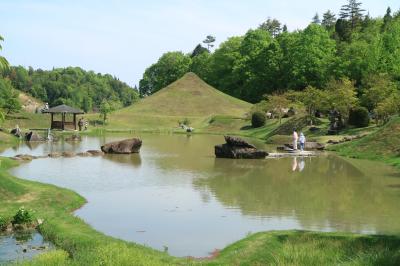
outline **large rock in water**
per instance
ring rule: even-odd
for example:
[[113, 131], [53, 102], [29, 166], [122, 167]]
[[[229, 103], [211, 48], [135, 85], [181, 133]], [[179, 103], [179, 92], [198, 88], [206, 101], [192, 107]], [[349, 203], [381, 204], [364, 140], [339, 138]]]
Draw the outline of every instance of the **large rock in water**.
[[134, 153], [138, 153], [140, 149], [143, 141], [137, 138], [133, 138], [131, 139], [127, 139], [125, 140], [108, 143], [102, 146], [101, 145], [101, 150], [105, 153], [126, 154]]
[[25, 140], [28, 141], [45, 141], [44, 138], [41, 137], [36, 133], [32, 131], [31, 131], [25, 135]]
[[242, 139], [235, 137], [225, 136], [226, 144], [216, 145], [215, 148], [215, 154], [217, 158], [245, 159], [264, 159], [269, 154], [265, 151], [259, 150], [254, 146], [250, 144]]

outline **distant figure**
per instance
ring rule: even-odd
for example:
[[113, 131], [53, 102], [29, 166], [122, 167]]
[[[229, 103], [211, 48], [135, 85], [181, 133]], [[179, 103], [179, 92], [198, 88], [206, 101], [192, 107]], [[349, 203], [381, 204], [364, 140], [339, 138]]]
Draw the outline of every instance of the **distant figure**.
[[297, 151], [295, 150], [297, 150], [298, 134], [296, 130], [297, 129], [293, 129], [293, 150]]
[[300, 146], [300, 150], [303, 151], [304, 151], [305, 147], [305, 144], [306, 140], [305, 136], [301, 131], [299, 140]]
[[293, 157], [292, 170], [294, 172], [295, 172], [298, 166], [297, 159], [297, 157]]
[[78, 122], [79, 131], [82, 131], [82, 129], [84, 125], [84, 123], [83, 118], [80, 118]]

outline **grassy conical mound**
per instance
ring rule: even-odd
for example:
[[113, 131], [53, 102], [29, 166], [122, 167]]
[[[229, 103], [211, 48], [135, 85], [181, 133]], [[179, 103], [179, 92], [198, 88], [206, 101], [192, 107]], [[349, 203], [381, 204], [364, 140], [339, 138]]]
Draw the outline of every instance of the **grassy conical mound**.
[[196, 124], [208, 117], [215, 115], [225, 115], [242, 117], [251, 109], [251, 104], [225, 94], [219, 91], [206, 83], [194, 73], [187, 73], [180, 79], [152, 95], [131, 106], [118, 111], [112, 114], [110, 118], [110, 125], [114, 125], [114, 127], [125, 125], [131, 128], [135, 128], [139, 126], [150, 128], [158, 128], [166, 126], [176, 125], [178, 120], [187, 118]]

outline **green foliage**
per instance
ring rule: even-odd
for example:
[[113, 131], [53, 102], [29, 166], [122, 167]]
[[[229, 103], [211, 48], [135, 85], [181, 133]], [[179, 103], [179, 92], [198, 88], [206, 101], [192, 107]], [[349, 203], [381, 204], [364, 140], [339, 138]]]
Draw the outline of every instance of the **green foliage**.
[[188, 118], [184, 118], [183, 120], [178, 121], [179, 125], [183, 125], [188, 126], [192, 123], [191, 122]]
[[161, 56], [157, 62], [148, 68], [146, 70], [142, 78], [139, 83], [139, 90], [141, 96], [146, 96], [154, 93], [165, 87], [171, 83], [182, 77], [185, 73], [189, 72], [192, 61], [190, 57], [186, 55], [181, 52], [168, 52]]
[[13, 217], [12, 221], [10, 222], [13, 224], [32, 224], [34, 220], [33, 212], [31, 210], [27, 210], [23, 207], [21, 207]]
[[356, 107], [350, 110], [349, 119], [349, 124], [355, 126], [359, 128], [368, 126], [370, 121], [369, 114], [368, 110], [364, 107]]
[[328, 83], [326, 88], [327, 92], [327, 100], [329, 108], [333, 110], [339, 111], [343, 119], [346, 121], [348, 120], [349, 114], [350, 109], [357, 105], [358, 100], [356, 96], [356, 90], [354, 86], [354, 83], [347, 79], [343, 79], [341, 80], [332, 80]]
[[7, 228], [9, 221], [4, 217], [0, 215], [0, 232], [5, 230]]
[[4, 79], [0, 77], [0, 109], [3, 109], [7, 114], [13, 112], [19, 111], [21, 109], [21, 105], [18, 99], [19, 93], [13, 88], [11, 83], [9, 79]]
[[251, 123], [253, 128], [258, 128], [264, 126], [266, 122], [266, 117], [264, 113], [258, 111], [253, 113], [251, 119]]
[[104, 124], [106, 123], [109, 114], [114, 111], [121, 108], [120, 103], [121, 102], [115, 101], [111, 101], [104, 99], [100, 105], [99, 112]]
[[50, 106], [61, 104], [65, 104], [82, 109], [88, 112], [95, 108], [99, 107], [103, 99], [106, 99], [119, 102], [124, 106], [130, 105], [139, 99], [139, 95], [137, 91], [117, 79], [108, 74], [104, 75], [90, 71], [86, 71], [77, 67], [59, 68], [48, 71], [30, 68], [28, 70], [21, 66], [16, 67], [12, 67], [8, 70], [3, 72], [3, 76], [9, 79], [13, 87], [19, 90], [27, 93], [45, 102], [48, 102]]

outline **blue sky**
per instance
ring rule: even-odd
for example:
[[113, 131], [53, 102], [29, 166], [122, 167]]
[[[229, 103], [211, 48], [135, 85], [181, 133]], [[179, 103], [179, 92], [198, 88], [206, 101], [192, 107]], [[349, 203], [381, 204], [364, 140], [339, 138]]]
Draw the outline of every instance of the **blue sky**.
[[[320, 15], [328, 9], [337, 14], [346, 0], [335, 1], [309, 0], [296, 1], [292, 0], [247, 0], [196, 0], [192, 1], [176, 0], [131, 1], [71, 0], [0, 0], [0, 33], [4, 38], [2, 54], [14, 65], [32, 66], [35, 68], [50, 69], [54, 67], [79, 66], [85, 69], [103, 73], [109, 73], [132, 85], [138, 83], [146, 67], [153, 63], [166, 51], [181, 51], [188, 53], [209, 34], [216, 36], [217, 44], [231, 36], [242, 35], [250, 28], [255, 28], [269, 17], [278, 19], [291, 30], [304, 28], [317, 11]], [[396, 0], [363, 0], [363, 7], [373, 16], [383, 16], [388, 5], [395, 11], [400, 9], [400, 2]]]

